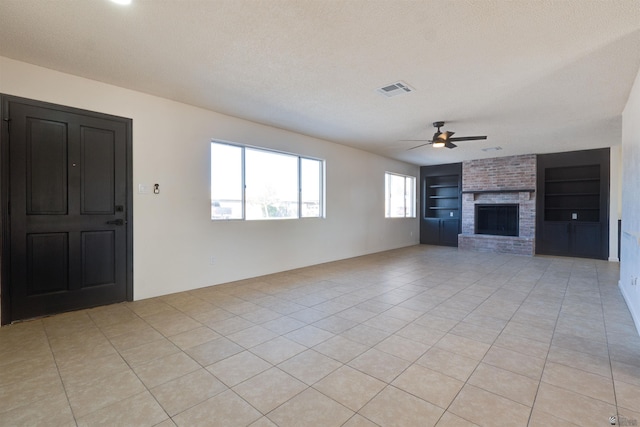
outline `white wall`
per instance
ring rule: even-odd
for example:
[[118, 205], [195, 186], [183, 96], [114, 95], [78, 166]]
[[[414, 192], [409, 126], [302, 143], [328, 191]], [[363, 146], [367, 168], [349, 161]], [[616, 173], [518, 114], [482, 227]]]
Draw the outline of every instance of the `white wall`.
[[610, 148], [610, 176], [609, 209], [609, 261], [619, 262], [618, 243], [618, 220], [621, 219], [622, 209], [622, 145], [615, 145]]
[[[384, 171], [420, 176], [418, 167], [326, 141], [251, 122], [168, 100], [0, 57], [0, 93], [18, 96], [126, 117], [133, 119], [133, 165], [134, 185], [160, 183], [160, 195], [134, 193], [134, 299], [140, 299], [341, 259], [417, 244], [419, 233], [419, 219], [384, 219]], [[271, 148], [326, 159], [326, 219], [267, 221], [234, 221], [214, 222], [210, 220], [209, 142], [213, 138]], [[215, 265], [208, 264], [211, 256], [216, 257]]]
[[619, 285], [636, 324], [636, 328], [640, 331], [640, 192], [640, 74], [639, 72], [623, 113], [622, 136], [623, 177], [622, 206], [621, 264]]

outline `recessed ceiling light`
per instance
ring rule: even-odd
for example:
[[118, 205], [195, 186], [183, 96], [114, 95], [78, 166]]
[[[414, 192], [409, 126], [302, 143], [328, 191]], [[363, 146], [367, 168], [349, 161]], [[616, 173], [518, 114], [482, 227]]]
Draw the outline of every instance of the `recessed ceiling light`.
[[110, 0], [114, 3], [121, 5], [130, 5], [132, 1], [133, 0]]

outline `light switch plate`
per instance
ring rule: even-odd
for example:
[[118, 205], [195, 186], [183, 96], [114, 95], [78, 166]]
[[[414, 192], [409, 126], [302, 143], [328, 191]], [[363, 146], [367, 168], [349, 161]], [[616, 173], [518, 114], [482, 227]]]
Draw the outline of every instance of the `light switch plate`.
[[151, 192], [151, 186], [148, 184], [139, 184], [138, 189], [138, 193], [141, 194], [150, 194]]
[[577, 220], [578, 218], [578, 214], [576, 213], [572, 213], [572, 220]]

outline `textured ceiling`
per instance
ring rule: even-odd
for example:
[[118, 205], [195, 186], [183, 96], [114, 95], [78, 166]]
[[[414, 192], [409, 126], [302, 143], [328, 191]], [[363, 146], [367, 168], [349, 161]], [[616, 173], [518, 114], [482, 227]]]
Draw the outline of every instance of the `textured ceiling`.
[[[105, 0], [0, 0], [0, 55], [41, 66], [203, 107], [208, 109], [341, 143], [420, 165], [452, 162], [501, 155], [550, 152], [610, 146], [620, 142], [621, 113], [640, 65], [640, 0], [427, 0], [134, 0], [130, 7], [122, 7]], [[488, 135], [488, 140], [460, 142], [455, 150], [426, 147], [407, 151], [416, 144], [399, 140], [428, 138], [433, 134], [432, 121], [446, 120], [445, 129], [457, 132], [455, 136]], [[413, 87], [416, 92], [389, 98], [376, 92], [377, 88], [401, 80]], [[502, 146], [502, 151], [484, 152], [480, 148]]]

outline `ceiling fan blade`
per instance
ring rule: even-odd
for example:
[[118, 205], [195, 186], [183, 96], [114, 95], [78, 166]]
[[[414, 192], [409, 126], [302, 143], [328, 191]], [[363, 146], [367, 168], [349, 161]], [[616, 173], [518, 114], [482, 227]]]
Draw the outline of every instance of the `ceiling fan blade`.
[[434, 141], [438, 141], [445, 142], [451, 139], [451, 137], [455, 132], [446, 131], [444, 132], [436, 132], [433, 137], [432, 140]]
[[452, 142], [463, 141], [486, 140], [488, 136], [452, 137], [456, 132], [448, 131], [441, 132], [440, 128], [446, 123], [442, 121], [443, 122], [434, 122], [433, 125], [438, 130], [433, 134], [432, 140], [401, 140], [403, 141], [426, 142], [424, 143], [408, 149], [411, 150], [431, 144], [435, 147], [445, 147], [451, 149], [458, 147]]
[[431, 140], [430, 142], [429, 140], [427, 143], [412, 147], [406, 150], [408, 151], [418, 148], [428, 145], [432, 144]]
[[470, 136], [468, 137], [460, 137], [450, 138], [449, 141], [461, 141], [480, 140], [486, 140], [487, 138], [487, 136]]

